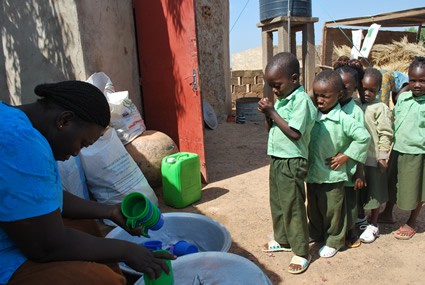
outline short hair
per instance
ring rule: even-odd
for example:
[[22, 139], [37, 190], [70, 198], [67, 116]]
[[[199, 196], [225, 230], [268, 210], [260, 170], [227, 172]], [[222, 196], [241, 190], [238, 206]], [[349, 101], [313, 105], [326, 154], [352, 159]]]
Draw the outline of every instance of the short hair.
[[97, 87], [89, 83], [81, 81], [71, 80], [69, 81], [64, 81], [56, 83], [50, 83], [37, 85], [34, 90], [35, 94], [65, 109], [73, 112], [80, 118], [85, 121], [97, 124], [105, 128], [109, 125], [110, 119], [110, 110], [109, 105], [105, 96]]
[[372, 67], [365, 69], [364, 78], [367, 76], [374, 78], [376, 80], [380, 90], [382, 83], [382, 76], [381, 72], [377, 69]]
[[410, 65], [408, 70], [409, 74], [413, 69], [418, 68], [425, 68], [425, 57], [420, 56], [416, 56], [415, 58]]
[[347, 65], [343, 65], [335, 69], [335, 71], [339, 73], [340, 75], [346, 73], [347, 73], [351, 74], [356, 82], [357, 86], [359, 83], [359, 76], [358, 71], [351, 67]]
[[314, 83], [319, 82], [329, 83], [334, 87], [339, 89], [337, 90], [344, 90], [345, 88], [342, 80], [340, 76], [337, 71], [331, 70], [323, 70], [325, 71], [321, 71], [316, 77], [315, 76]]
[[300, 74], [300, 65], [298, 60], [294, 54], [287, 52], [280, 52], [273, 56], [271, 60], [267, 63], [266, 70], [277, 69], [283, 74], [285, 75]]

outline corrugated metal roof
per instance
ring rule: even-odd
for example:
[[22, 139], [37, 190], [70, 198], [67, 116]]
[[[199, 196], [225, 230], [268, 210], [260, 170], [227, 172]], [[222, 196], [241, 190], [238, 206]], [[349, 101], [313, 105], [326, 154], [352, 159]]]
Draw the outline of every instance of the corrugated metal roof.
[[407, 27], [425, 25], [425, 7], [412, 9], [399, 11], [367, 16], [351, 18], [337, 20], [323, 23], [325, 27], [346, 26], [369, 26], [375, 22], [383, 27]]

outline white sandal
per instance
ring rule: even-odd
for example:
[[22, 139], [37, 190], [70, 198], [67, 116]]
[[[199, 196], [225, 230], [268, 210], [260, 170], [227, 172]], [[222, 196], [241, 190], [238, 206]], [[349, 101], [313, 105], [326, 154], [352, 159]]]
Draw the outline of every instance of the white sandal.
[[322, 247], [321, 247], [319, 251], [319, 253], [320, 257], [329, 258], [333, 257], [339, 250], [339, 248], [334, 248], [326, 245]]
[[290, 248], [282, 247], [279, 243], [274, 240], [272, 240], [267, 243], [266, 247], [263, 247], [262, 250], [264, 252], [290, 252], [293, 250]]

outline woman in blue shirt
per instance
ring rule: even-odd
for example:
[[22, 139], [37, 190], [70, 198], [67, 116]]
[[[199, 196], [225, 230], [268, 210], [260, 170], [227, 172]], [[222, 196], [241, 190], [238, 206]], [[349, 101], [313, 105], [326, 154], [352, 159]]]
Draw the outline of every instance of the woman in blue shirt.
[[[172, 259], [172, 254], [152, 253], [142, 246], [121, 240], [101, 238], [64, 226], [63, 218], [82, 219], [107, 218], [125, 228], [125, 221], [118, 205], [106, 205], [81, 199], [62, 190], [56, 161], [67, 159], [78, 154], [81, 148], [90, 146], [102, 135], [110, 120], [110, 112], [108, 104], [102, 92], [93, 85], [80, 81], [66, 81], [57, 83], [37, 85], [34, 92], [42, 98], [33, 103], [14, 107], [0, 101], [0, 284], [124, 284], [126, 279], [101, 263], [124, 262], [136, 270], [147, 274], [152, 278], [160, 276], [162, 270], [169, 271], [163, 258]], [[141, 234], [141, 228], [132, 231], [127, 229], [133, 235]]]

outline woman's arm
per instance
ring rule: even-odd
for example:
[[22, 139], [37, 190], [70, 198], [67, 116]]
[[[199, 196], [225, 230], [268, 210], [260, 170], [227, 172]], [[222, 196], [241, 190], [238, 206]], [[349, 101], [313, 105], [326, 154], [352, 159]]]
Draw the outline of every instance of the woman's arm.
[[96, 237], [73, 229], [65, 228], [62, 219], [59, 208], [57, 210], [48, 214], [27, 219], [10, 222], [4, 222], [0, 223], [2, 228], [24, 254], [28, 259], [38, 262], [77, 260], [100, 262], [124, 262], [135, 270], [146, 273], [152, 277], [158, 277], [163, 269], [168, 272], [166, 264], [161, 258], [174, 259], [173, 255], [169, 254], [154, 254], [142, 246], [132, 243], [126, 241]]
[[126, 227], [126, 219], [123, 215], [121, 211], [121, 204], [109, 205], [100, 203], [93, 201], [83, 199], [68, 192], [63, 191], [63, 206], [62, 215], [64, 218], [79, 219], [109, 219], [118, 225], [132, 235], [140, 236], [142, 233], [142, 227], [140, 227], [133, 229]]

